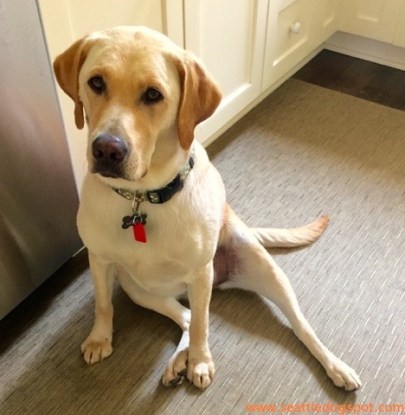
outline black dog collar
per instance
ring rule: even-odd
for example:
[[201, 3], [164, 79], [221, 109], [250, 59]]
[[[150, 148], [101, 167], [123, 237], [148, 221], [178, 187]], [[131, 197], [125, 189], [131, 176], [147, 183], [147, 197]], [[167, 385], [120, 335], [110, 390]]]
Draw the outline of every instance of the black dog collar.
[[170, 183], [163, 187], [158, 189], [143, 191], [134, 191], [112, 187], [112, 188], [116, 193], [125, 198], [132, 201], [136, 198], [142, 201], [148, 201], [153, 204], [162, 204], [168, 201], [178, 192], [184, 187], [184, 183], [187, 177], [194, 165], [194, 151], [193, 151], [186, 165], [182, 168], [178, 174]]

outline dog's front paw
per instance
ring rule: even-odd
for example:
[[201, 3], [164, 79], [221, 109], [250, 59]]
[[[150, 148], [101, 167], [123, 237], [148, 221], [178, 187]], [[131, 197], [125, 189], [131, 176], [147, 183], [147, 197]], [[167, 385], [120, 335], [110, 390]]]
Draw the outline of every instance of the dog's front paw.
[[342, 361], [336, 358], [330, 362], [330, 363], [326, 369], [328, 375], [332, 380], [336, 386], [343, 388], [348, 391], [353, 391], [359, 389], [362, 385], [361, 381], [359, 377], [356, 372], [352, 368]]
[[187, 366], [187, 378], [197, 387], [202, 390], [206, 389], [210, 385], [215, 374], [215, 366], [209, 351], [198, 355], [191, 356], [189, 353], [189, 358]]
[[111, 355], [113, 350], [111, 340], [107, 338], [101, 340], [94, 337], [90, 335], [81, 345], [81, 350], [85, 361], [89, 364], [93, 364], [103, 360]]
[[188, 352], [188, 348], [178, 351], [171, 357], [163, 375], [162, 381], [165, 386], [176, 386], [182, 383], [183, 380], [186, 375], [187, 369]]

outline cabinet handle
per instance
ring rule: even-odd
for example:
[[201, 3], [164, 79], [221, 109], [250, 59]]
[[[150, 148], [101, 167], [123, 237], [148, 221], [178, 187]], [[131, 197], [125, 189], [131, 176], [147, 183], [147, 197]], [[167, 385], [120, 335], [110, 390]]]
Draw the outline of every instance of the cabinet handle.
[[300, 33], [302, 26], [301, 22], [297, 21], [293, 23], [292, 23], [289, 28], [290, 32], [294, 35], [298, 35]]

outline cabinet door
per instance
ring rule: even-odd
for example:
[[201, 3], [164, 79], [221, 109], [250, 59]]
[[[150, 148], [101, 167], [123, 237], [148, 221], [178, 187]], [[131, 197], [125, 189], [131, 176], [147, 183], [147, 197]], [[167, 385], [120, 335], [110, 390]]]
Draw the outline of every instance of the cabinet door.
[[403, 0], [342, 0], [340, 26], [340, 30], [385, 42], [392, 43], [393, 41], [395, 28], [401, 1]]
[[312, 0], [312, 11], [311, 34], [311, 42], [314, 47], [318, 47], [323, 42], [327, 39], [337, 30], [338, 22], [338, 0]]
[[270, 0], [269, 4], [265, 54], [265, 60], [263, 78], [263, 89], [268, 88], [291, 69], [302, 59], [306, 56], [311, 47], [310, 43], [311, 3], [309, 0]]
[[265, 22], [267, 0], [185, 0], [184, 4], [185, 34], [185, 47], [200, 57], [219, 84], [223, 93], [223, 99], [221, 105], [213, 116], [196, 128], [196, 137], [206, 144], [214, 138], [214, 134], [218, 135], [221, 128], [244, 109], [261, 91], [261, 72], [263, 60]]

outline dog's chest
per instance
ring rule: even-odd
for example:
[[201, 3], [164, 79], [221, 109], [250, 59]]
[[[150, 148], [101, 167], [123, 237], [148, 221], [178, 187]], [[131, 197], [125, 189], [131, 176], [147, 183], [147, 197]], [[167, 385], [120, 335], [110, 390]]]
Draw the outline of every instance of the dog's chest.
[[131, 203], [114, 195], [107, 194], [103, 201], [100, 197], [97, 204], [90, 204], [84, 195], [78, 216], [78, 223], [79, 231], [84, 243], [91, 252], [119, 265], [128, 272], [139, 285], [146, 289], [153, 289], [161, 286], [187, 282], [193, 272], [211, 259], [215, 250], [219, 228], [217, 212], [212, 212], [212, 219], [205, 220], [202, 216], [207, 214], [199, 209], [197, 204], [193, 206], [186, 203], [180, 203], [174, 200], [162, 205], [151, 205], [141, 206], [142, 212], [146, 213], [147, 217], [145, 227], [146, 243], [135, 240], [132, 228], [122, 229], [122, 218], [131, 213]]

